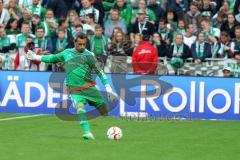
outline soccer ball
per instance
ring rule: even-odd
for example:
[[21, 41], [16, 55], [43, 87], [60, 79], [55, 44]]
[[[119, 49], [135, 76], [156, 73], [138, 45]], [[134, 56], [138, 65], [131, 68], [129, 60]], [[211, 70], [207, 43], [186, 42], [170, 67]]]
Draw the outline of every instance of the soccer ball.
[[119, 127], [113, 126], [115, 127], [110, 127], [107, 132], [107, 135], [108, 139], [113, 140], [118, 140], [122, 138], [122, 131]]

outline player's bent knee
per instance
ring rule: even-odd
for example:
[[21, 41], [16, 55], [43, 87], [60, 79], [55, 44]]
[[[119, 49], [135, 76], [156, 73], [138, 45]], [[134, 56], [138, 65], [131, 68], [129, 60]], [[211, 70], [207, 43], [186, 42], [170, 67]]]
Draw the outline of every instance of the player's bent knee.
[[99, 112], [102, 116], [107, 116], [109, 111], [109, 110], [106, 104], [104, 103], [102, 103], [102, 104], [97, 107], [97, 108]]

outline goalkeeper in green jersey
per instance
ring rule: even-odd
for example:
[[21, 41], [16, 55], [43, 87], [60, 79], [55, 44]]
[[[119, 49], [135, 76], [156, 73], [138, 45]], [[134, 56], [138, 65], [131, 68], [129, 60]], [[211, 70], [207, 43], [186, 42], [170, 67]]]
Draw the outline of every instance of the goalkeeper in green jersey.
[[81, 33], [76, 36], [75, 40], [75, 48], [67, 49], [63, 51], [58, 54], [52, 55], [36, 55], [33, 51], [28, 51], [27, 56], [28, 60], [37, 60], [42, 62], [49, 63], [66, 62], [66, 83], [68, 91], [70, 94], [71, 99], [77, 111], [79, 122], [84, 132], [83, 137], [85, 139], [94, 139], [93, 135], [90, 131], [90, 127], [87, 116], [86, 111], [84, 107], [87, 103], [93, 106], [98, 110], [101, 115], [107, 115], [108, 111], [107, 105], [101, 93], [96, 86], [96, 82], [92, 80], [92, 71], [95, 71], [105, 86], [108, 94], [108, 99], [111, 101], [116, 100], [118, 97], [116, 93], [112, 89], [104, 72], [100, 69], [93, 53], [85, 49], [87, 41], [87, 36], [83, 33]]

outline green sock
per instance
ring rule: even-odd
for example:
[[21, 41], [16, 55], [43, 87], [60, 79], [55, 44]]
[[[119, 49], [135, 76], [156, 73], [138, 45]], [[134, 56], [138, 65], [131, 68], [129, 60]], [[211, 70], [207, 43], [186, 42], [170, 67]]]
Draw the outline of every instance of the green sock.
[[88, 120], [87, 122], [86, 110], [82, 108], [81, 108], [77, 110], [78, 118], [80, 124], [82, 128], [85, 133], [88, 132], [90, 132], [90, 126]]

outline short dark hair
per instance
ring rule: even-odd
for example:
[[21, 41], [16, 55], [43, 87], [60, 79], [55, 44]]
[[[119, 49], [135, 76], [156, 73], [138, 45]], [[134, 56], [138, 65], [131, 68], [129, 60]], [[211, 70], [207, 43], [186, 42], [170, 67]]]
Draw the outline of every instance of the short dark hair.
[[97, 29], [103, 29], [103, 27], [99, 24], [98, 23], [95, 27], [95, 31]]
[[159, 21], [159, 23], [162, 22], [166, 23], [166, 19], [161, 18]]
[[190, 25], [193, 25], [193, 23], [188, 23], [185, 27], [186, 30], [190, 28]]
[[146, 34], [144, 34], [142, 35], [143, 41], [149, 41], [150, 37], [150, 35]]
[[40, 16], [37, 14], [33, 14], [32, 18], [39, 18], [40, 20]]
[[221, 36], [225, 36], [225, 37], [229, 36], [229, 33], [225, 31], [222, 31], [221, 34]]
[[87, 35], [85, 33], [81, 32], [79, 33], [77, 33], [75, 39], [76, 42], [77, 40], [78, 39], [87, 39]]
[[23, 21], [22, 25], [28, 25], [29, 27], [29, 21], [25, 20], [26, 21]]
[[65, 23], [67, 19], [65, 18], [60, 18], [58, 22], [59, 26], [63, 26], [61, 25]]
[[198, 38], [200, 34], [204, 34], [204, 32], [203, 31], [199, 31], [199, 33], [198, 31], [196, 37]]
[[198, 7], [198, 3], [194, 1], [192, 2], [191, 2], [190, 6], [194, 6]]
[[120, 14], [118, 9], [112, 8], [111, 11], [114, 12], [118, 12], [116, 13]]
[[235, 30], [239, 30], [240, 29], [240, 25], [237, 25], [235, 28]]
[[61, 32], [62, 32], [66, 33], [65, 29], [61, 27], [58, 29], [58, 33]]
[[43, 29], [41, 30], [45, 31], [43, 27], [42, 26], [38, 26], [37, 29], [38, 30]]
[[82, 28], [83, 30], [83, 26], [80, 24], [78, 24], [74, 27], [77, 28]]
[[86, 15], [91, 19], [95, 19], [93, 18], [95, 17], [93, 13], [90, 13]]

